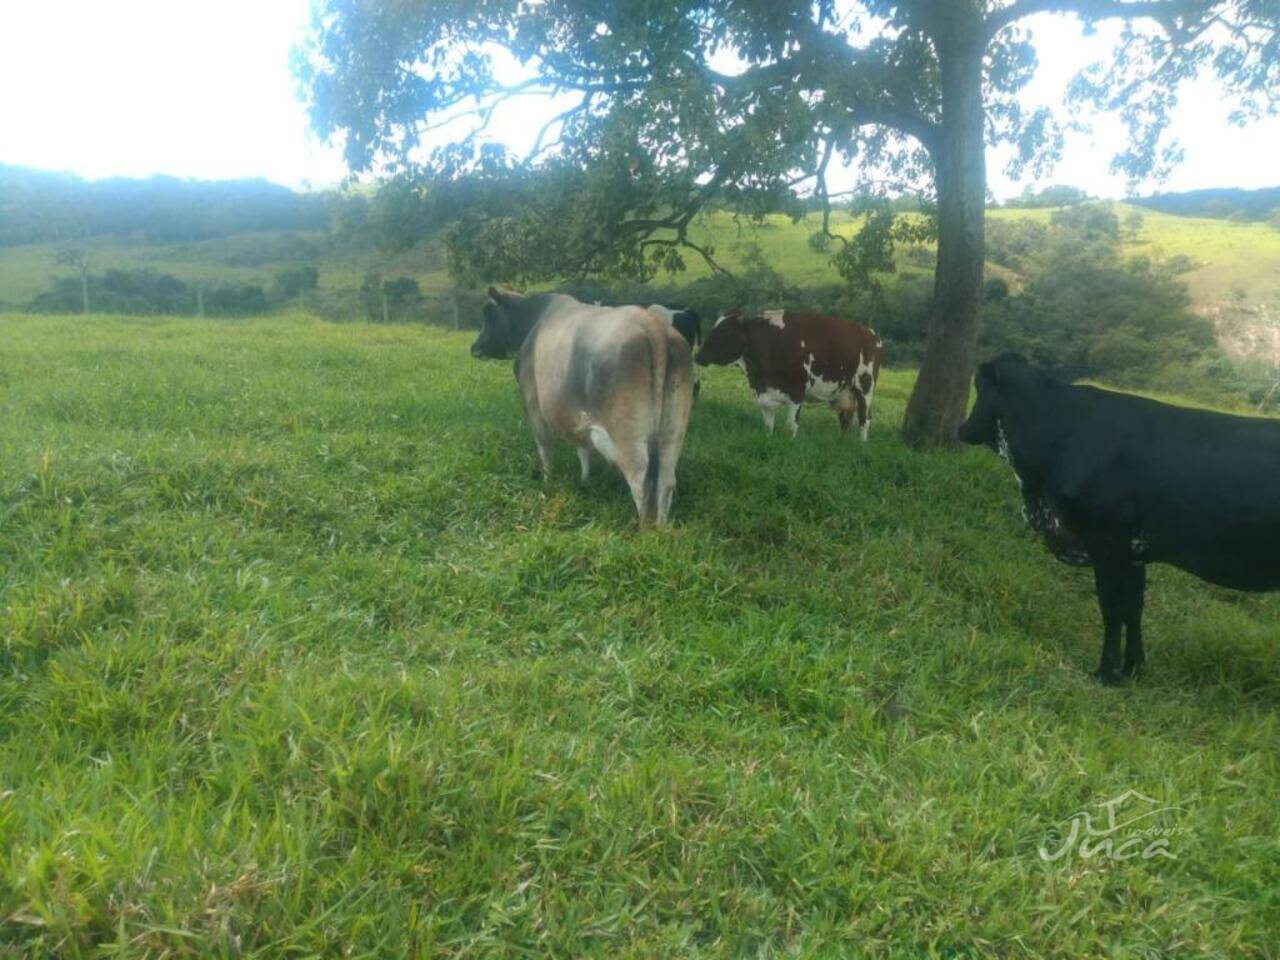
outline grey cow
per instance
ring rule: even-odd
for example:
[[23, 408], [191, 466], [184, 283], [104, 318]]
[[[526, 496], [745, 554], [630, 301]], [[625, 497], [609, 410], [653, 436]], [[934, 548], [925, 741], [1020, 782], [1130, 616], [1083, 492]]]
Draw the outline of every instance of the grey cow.
[[577, 447], [583, 481], [588, 477], [591, 448], [619, 469], [631, 490], [642, 526], [667, 523], [675, 488], [675, 471], [682, 449], [693, 398], [692, 358], [688, 343], [664, 319], [641, 307], [605, 307], [587, 304], [563, 294], [524, 295], [491, 287], [484, 311], [484, 325], [470, 352], [477, 358], [504, 358], [516, 354], [515, 370], [527, 420], [533, 432], [544, 472], [550, 474], [552, 436], [557, 436]]

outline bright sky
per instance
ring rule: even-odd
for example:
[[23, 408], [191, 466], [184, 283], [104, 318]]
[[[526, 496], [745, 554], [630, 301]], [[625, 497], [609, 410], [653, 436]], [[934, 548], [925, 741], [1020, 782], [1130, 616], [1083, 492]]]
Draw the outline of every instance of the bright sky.
[[[290, 49], [309, 21], [307, 0], [0, 0], [0, 147], [0, 162], [76, 172], [87, 177], [169, 175], [208, 179], [261, 176], [293, 187], [334, 184], [346, 173], [337, 149], [315, 142], [296, 94], [289, 66]], [[1280, 184], [1275, 160], [1280, 140], [1280, 117], [1243, 130], [1229, 125], [1217, 86], [1209, 80], [1190, 89], [1178, 112], [1175, 131], [1186, 149], [1186, 159], [1160, 189], [1177, 190], [1216, 186], [1262, 187]], [[1104, 56], [1115, 33], [1106, 30], [1086, 39], [1072, 20], [1043, 16], [1034, 20], [1042, 66], [1026, 97], [1028, 104], [1058, 104], [1069, 78], [1080, 66]], [[1097, 118], [1092, 135], [1075, 136], [1049, 182], [1070, 183], [1102, 196], [1122, 196], [1125, 182], [1108, 171], [1109, 158], [1124, 134], [1114, 118]], [[552, 106], [527, 100], [496, 117], [493, 134], [518, 149], [528, 145]], [[1001, 198], [1019, 193], [1023, 185], [1004, 178], [999, 158], [991, 157], [991, 188]]]

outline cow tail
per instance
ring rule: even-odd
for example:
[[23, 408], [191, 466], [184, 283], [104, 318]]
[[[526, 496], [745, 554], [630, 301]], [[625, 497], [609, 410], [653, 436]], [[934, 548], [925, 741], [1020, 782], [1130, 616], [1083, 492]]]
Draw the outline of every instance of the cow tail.
[[666, 413], [665, 407], [666, 383], [669, 365], [666, 324], [657, 318], [657, 322], [647, 324], [647, 333], [650, 346], [651, 368], [651, 403], [652, 419], [647, 442], [648, 461], [644, 482], [645, 522], [655, 521], [658, 508], [658, 479], [660, 471], [661, 441]]

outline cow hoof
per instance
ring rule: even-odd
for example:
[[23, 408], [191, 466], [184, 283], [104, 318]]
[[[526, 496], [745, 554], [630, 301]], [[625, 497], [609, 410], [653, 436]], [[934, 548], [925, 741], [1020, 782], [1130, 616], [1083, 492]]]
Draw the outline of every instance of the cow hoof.
[[1092, 676], [1101, 685], [1110, 687], [1120, 685], [1126, 679], [1123, 673], [1117, 670], [1104, 670], [1100, 668], [1093, 672]]
[[1137, 679], [1143, 673], [1144, 667], [1144, 661], [1137, 662], [1127, 662], [1123, 668], [1123, 676], [1130, 679]]

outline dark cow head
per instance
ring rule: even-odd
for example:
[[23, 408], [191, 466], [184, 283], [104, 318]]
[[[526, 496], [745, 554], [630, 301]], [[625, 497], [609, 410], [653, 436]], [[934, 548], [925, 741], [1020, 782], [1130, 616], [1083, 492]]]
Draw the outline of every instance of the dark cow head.
[[518, 351], [531, 329], [529, 298], [510, 290], [500, 290], [491, 286], [488, 292], [488, 298], [483, 309], [483, 323], [480, 333], [469, 350], [474, 358], [505, 359]]
[[975, 377], [976, 403], [967, 420], [960, 427], [958, 436], [962, 443], [987, 446], [1000, 453], [1001, 425], [1010, 403], [1010, 392], [1016, 386], [1032, 380], [1048, 379], [1018, 354], [1005, 354], [980, 366]]
[[750, 322], [739, 314], [733, 313], [721, 317], [710, 332], [705, 338], [702, 346], [695, 356], [696, 363], [703, 366], [710, 365], [725, 365], [735, 363], [743, 357], [748, 345], [748, 326]]

